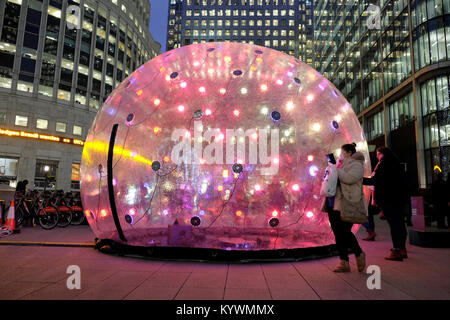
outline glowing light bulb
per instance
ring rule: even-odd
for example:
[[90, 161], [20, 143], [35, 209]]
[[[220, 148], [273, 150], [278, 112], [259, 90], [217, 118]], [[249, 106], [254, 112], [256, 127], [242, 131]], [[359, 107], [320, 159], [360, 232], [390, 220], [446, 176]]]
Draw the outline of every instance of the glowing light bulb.
[[306, 214], [306, 215], [308, 218], [312, 218], [314, 215], [315, 214], [311, 211], [308, 211]]
[[129, 214], [131, 215], [135, 215], [136, 214], [136, 210], [133, 208], [129, 210]]
[[162, 212], [164, 216], [167, 216], [169, 213], [170, 212], [166, 209], [165, 208]]
[[160, 132], [161, 130], [161, 128], [156, 126], [153, 128], [154, 133], [156, 134]]
[[242, 216], [243, 212], [241, 210], [237, 210], [239, 211], [236, 211], [236, 216], [238, 216], [238, 217]]
[[236, 109], [233, 111], [234, 116], [238, 117], [240, 115], [240, 111]]
[[225, 135], [222, 133], [220, 133], [218, 137], [218, 140], [223, 141], [225, 139]]
[[259, 57], [257, 58], [256, 59], [257, 62], [262, 62], [262, 58]]
[[308, 159], [307, 157], [308, 161], [312, 162], [314, 160], [314, 156], [312, 155], [308, 155]]
[[289, 72], [291, 71], [287, 72], [287, 74], [290, 78], [291, 77], [293, 76], [293, 72]]
[[201, 64], [197, 61], [195, 61], [193, 64], [193, 66], [197, 67]]
[[102, 209], [100, 213], [101, 217], [106, 217], [107, 213], [108, 212], [104, 209]]
[[295, 191], [299, 191], [300, 190], [300, 186], [298, 184], [294, 184], [292, 187], [292, 190]]
[[217, 189], [219, 192], [223, 191], [223, 186], [218, 186]]
[[313, 94], [309, 94], [307, 97], [307, 100], [309, 103], [313, 101], [314, 99], [314, 95]]
[[178, 110], [179, 112], [183, 112], [185, 109], [186, 108], [182, 105], [180, 105], [179, 107], [178, 105]]
[[226, 56], [224, 59], [225, 62], [227, 63], [231, 62], [231, 57], [230, 56]]
[[229, 171], [227, 170], [223, 170], [222, 174], [223, 178], [227, 178], [229, 175]]
[[143, 91], [142, 89], [138, 91], [135, 93], [139, 96], [142, 95]]
[[261, 186], [258, 184], [254, 186], [255, 191], [261, 191]]
[[180, 85], [181, 88], [186, 88], [187, 87], [187, 83], [183, 81]]
[[205, 164], [206, 162], [206, 160], [204, 159], [200, 159], [200, 164]]
[[163, 160], [165, 161], [163, 162], [169, 162], [170, 161], [170, 157], [169, 156], [165, 156]]
[[312, 127], [312, 130], [316, 132], [320, 131], [321, 127], [319, 123], [314, 123]]
[[273, 159], [273, 163], [275, 164], [279, 164], [279, 158], [277, 157]]
[[266, 84], [262, 84], [264, 85], [261, 85], [261, 90], [263, 91], [267, 91], [268, 90], [268, 86]]
[[85, 216], [88, 217], [90, 216], [90, 211], [89, 210], [85, 210]]
[[205, 115], [208, 116], [209, 116], [213, 113], [212, 112], [210, 109], [206, 109], [205, 111]]
[[185, 134], [185, 138], [190, 138], [191, 136], [191, 134], [188, 130]]
[[294, 109], [294, 103], [291, 101], [289, 101], [286, 105], [287, 110], [289, 111]]
[[160, 99], [156, 98], [155, 98], [153, 102], [155, 106], [159, 106], [161, 102]]
[[272, 210], [272, 215], [273, 217], [277, 217], [279, 214], [280, 213], [276, 210], [274, 210], [273, 212]]
[[283, 81], [280, 79], [279, 79], [275, 82], [279, 85], [283, 85]]
[[206, 91], [205, 86], [204, 88], [203, 86], [199, 88], [199, 92], [201, 93], [205, 93]]
[[314, 177], [315, 176], [317, 175], [318, 171], [318, 167], [314, 165], [310, 167], [309, 171], [310, 175]]
[[251, 66], [250, 70], [251, 68], [251, 71], [255, 71], [258, 69], [254, 66]]
[[224, 88], [222, 88], [219, 90], [220, 94], [224, 95], [226, 93], [226, 89]]
[[339, 114], [337, 115], [336, 115], [334, 119], [336, 120], [334, 121], [341, 122], [342, 118], [343, 117]]
[[261, 107], [261, 112], [263, 115], [267, 115], [269, 110], [267, 107], [263, 107], [262, 109]]
[[241, 90], [241, 94], [247, 94], [248, 92], [247, 88], [242, 88]]

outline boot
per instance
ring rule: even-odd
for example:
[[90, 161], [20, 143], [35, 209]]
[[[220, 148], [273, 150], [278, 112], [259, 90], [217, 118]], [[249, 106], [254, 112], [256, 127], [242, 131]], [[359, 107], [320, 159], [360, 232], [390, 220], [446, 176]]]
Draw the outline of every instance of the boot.
[[350, 265], [348, 261], [344, 260], [340, 260], [338, 264], [333, 271], [333, 272], [340, 273], [346, 273], [351, 271], [350, 269]]
[[[404, 249], [399, 249], [400, 253], [401, 254], [403, 259], [409, 258], [408, 257], [406, 248], [402, 248]], [[395, 249], [390, 249], [391, 251], [395, 251]]]
[[385, 257], [386, 260], [397, 261], [403, 261], [403, 255], [401, 254], [401, 250], [395, 249], [391, 249], [390, 255]]
[[365, 268], [366, 264], [366, 256], [364, 252], [360, 252], [362, 253], [358, 256], [356, 256], [356, 262], [358, 269], [359, 272], [363, 272]]
[[375, 241], [376, 234], [373, 230], [369, 229], [366, 231], [368, 232], [368, 236], [365, 238], [363, 238], [363, 240], [368, 241]]

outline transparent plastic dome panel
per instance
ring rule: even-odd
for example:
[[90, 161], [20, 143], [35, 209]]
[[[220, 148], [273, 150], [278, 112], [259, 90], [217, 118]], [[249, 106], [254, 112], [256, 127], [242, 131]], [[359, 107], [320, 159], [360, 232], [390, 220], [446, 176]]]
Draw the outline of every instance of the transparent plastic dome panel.
[[[100, 110], [88, 134], [83, 153], [81, 194], [88, 221], [97, 237], [135, 246], [188, 247], [234, 250], [274, 250], [325, 246], [335, 242], [326, 213], [320, 211], [325, 198], [319, 195], [329, 152], [339, 158], [341, 145], [354, 142], [366, 158], [364, 174], [369, 175], [371, 170], [367, 145], [359, 122], [350, 105], [333, 84], [311, 67], [291, 56], [265, 47], [235, 43], [206, 43], [183, 47], [163, 54], [144, 64], [115, 89]], [[108, 168], [108, 157], [114, 126], [116, 132]], [[110, 190], [116, 209], [111, 207]], [[108, 172], [113, 172], [109, 183]]]

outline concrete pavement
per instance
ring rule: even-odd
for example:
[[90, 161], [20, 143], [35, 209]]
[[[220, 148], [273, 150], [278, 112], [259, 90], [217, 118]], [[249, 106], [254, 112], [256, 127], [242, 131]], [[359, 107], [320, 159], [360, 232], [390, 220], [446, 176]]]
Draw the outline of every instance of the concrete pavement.
[[[359, 242], [367, 255], [367, 265], [378, 265], [381, 269], [381, 290], [368, 290], [366, 283], [369, 275], [357, 272], [353, 255], [351, 256], [352, 274], [336, 274], [331, 271], [337, 262], [337, 257], [301, 262], [239, 264], [155, 261], [143, 259], [105, 255], [88, 247], [56, 247], [12, 245], [0, 245], [0, 299], [177, 299], [199, 300], [312, 299], [450, 299], [450, 249], [437, 249], [408, 246], [409, 258], [403, 262], [386, 261], [383, 257], [388, 253], [391, 244], [386, 222], [377, 220], [377, 242]], [[65, 229], [43, 230], [39, 228], [26, 228], [21, 233], [0, 239], [0, 243], [4, 241], [40, 241], [90, 244], [94, 237], [88, 226], [71, 226]], [[65, 284], [69, 275], [65, 272], [69, 265], [78, 265], [81, 270], [81, 290], [69, 290]], [[363, 229], [356, 235], [359, 239], [366, 235]]]

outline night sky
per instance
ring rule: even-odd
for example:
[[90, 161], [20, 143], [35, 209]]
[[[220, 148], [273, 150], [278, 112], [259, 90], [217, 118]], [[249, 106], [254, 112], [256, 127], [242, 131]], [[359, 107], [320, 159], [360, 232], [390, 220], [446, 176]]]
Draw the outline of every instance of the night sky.
[[150, 29], [151, 35], [152, 33], [153, 38], [161, 44], [161, 52], [165, 52], [166, 46], [167, 21], [168, 15], [168, 4], [170, 0], [150, 0], [151, 6]]

